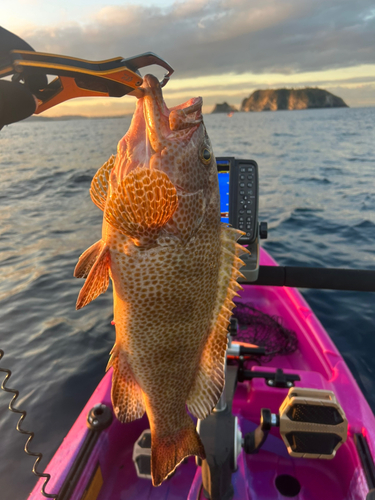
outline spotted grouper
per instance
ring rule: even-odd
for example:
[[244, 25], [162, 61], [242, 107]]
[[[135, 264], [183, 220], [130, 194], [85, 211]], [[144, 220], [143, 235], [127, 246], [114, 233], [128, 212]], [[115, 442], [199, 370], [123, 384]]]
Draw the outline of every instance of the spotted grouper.
[[102, 238], [83, 253], [79, 259], [74, 275], [86, 279], [77, 301], [77, 309], [82, 308], [106, 290], [111, 277], [113, 287], [116, 339], [107, 367], [113, 367], [112, 384], [112, 402], [116, 417], [122, 422], [130, 422], [143, 416], [147, 411], [151, 432], [151, 472], [154, 486], [160, 485], [184, 458], [192, 454], [205, 459], [205, 451], [189, 412], [201, 420], [210, 413], [221, 395], [224, 385], [224, 363], [227, 344], [227, 328], [234, 304], [232, 300], [241, 287], [237, 282], [243, 263], [239, 256], [247, 251], [236, 242], [242, 233], [221, 223], [218, 179], [216, 162], [202, 117], [202, 98], [193, 98], [184, 104], [168, 109], [164, 101], [159, 81], [153, 75], [145, 75], [142, 87], [144, 96], [139, 99], [129, 130], [119, 143], [116, 157], [112, 156], [99, 170], [93, 179], [90, 192], [93, 202], [104, 212]]

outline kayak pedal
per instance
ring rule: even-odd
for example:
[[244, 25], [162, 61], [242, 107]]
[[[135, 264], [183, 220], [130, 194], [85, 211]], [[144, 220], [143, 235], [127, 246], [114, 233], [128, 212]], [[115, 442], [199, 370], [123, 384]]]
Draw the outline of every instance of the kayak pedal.
[[151, 474], [151, 433], [150, 429], [145, 429], [135, 443], [133, 450], [133, 454], [132, 458], [135, 466], [138, 477], [146, 479], [152, 479]]
[[290, 455], [294, 457], [308, 458], [331, 459], [335, 456], [337, 449], [347, 440], [348, 423], [343, 410], [332, 391], [292, 387], [279, 409], [279, 421], [280, 433]]

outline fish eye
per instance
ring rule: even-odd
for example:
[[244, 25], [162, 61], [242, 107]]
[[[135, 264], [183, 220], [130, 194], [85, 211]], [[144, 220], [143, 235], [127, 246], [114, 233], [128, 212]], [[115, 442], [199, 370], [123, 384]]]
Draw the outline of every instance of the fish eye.
[[207, 165], [210, 163], [212, 155], [211, 156], [211, 151], [206, 147], [204, 147], [201, 152], [201, 159], [203, 163]]

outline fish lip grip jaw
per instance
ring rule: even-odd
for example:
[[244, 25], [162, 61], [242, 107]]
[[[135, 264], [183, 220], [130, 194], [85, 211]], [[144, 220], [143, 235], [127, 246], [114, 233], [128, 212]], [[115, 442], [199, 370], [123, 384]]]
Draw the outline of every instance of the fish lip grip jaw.
[[152, 65], [158, 65], [168, 71], [160, 83], [162, 87], [166, 84], [174, 71], [168, 63], [152, 52], [145, 53], [126, 59], [119, 57], [102, 61], [90, 61], [66, 56], [22, 50], [12, 50], [8, 56], [0, 60], [0, 78], [12, 75], [14, 80], [20, 80], [25, 76], [36, 73], [53, 75], [57, 77], [45, 87], [34, 93], [38, 101], [38, 107], [34, 114], [38, 114], [64, 101], [78, 97], [89, 97], [100, 96], [121, 97], [127, 94], [131, 94], [137, 97], [142, 96], [140, 86], [144, 83], [138, 69]]

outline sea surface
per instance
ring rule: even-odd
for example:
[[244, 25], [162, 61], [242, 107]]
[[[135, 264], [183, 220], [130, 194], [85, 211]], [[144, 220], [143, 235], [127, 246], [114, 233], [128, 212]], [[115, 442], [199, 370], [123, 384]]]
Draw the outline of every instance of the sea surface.
[[[111, 292], [107, 292], [86, 308], [76, 312], [75, 302], [83, 281], [73, 278], [73, 270], [80, 254], [100, 238], [102, 213], [90, 200], [89, 187], [94, 173], [116, 150], [117, 143], [129, 127], [130, 117], [115, 119], [99, 119], [43, 122], [32, 121], [15, 124], [2, 130], [0, 134], [0, 347], [6, 352], [0, 366], [10, 368], [13, 373], [8, 385], [21, 391], [16, 405], [29, 412], [23, 426], [36, 434], [30, 448], [45, 454], [39, 469], [43, 470], [103, 375], [114, 338]], [[269, 239], [262, 244], [281, 265], [292, 265], [375, 269], [375, 108], [313, 110], [234, 114], [231, 118], [221, 114], [205, 116], [205, 122], [216, 156], [232, 156], [257, 160], [260, 170], [260, 220], [269, 222]], [[343, 355], [373, 410], [375, 405], [375, 295], [371, 293], [303, 290], [303, 294]], [[25, 438], [15, 431], [18, 418], [7, 410], [10, 395], [0, 392], [0, 490], [2, 500], [25, 499], [36, 481], [32, 473], [33, 459], [23, 453]]]

